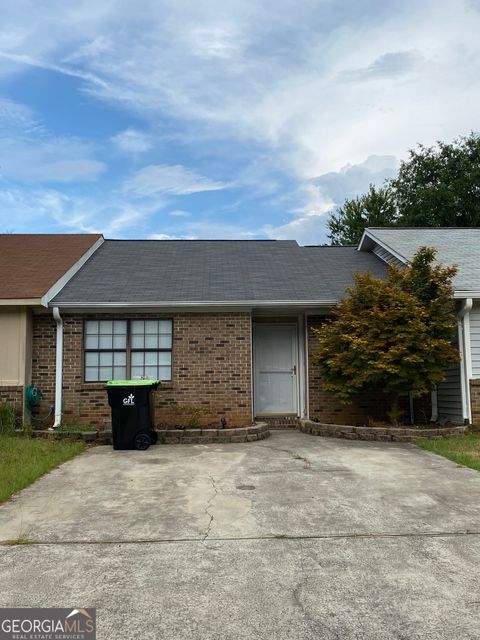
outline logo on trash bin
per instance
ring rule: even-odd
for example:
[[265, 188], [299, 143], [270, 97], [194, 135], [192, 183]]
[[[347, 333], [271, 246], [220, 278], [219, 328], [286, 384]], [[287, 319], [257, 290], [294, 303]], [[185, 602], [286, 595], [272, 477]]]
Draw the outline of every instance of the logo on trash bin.
[[96, 613], [94, 608], [77, 608], [71, 609], [49, 608], [9, 608], [0, 610], [0, 640], [34, 640], [38, 639], [53, 640], [60, 638], [64, 640], [95, 640], [96, 634]]
[[128, 405], [133, 406], [135, 403], [135, 397], [132, 393], [123, 399], [123, 405]]

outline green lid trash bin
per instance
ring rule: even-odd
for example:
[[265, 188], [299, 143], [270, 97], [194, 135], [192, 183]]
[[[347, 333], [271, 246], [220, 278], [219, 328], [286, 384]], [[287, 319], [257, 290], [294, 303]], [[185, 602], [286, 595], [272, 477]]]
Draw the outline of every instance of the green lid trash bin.
[[153, 427], [152, 393], [159, 385], [159, 380], [145, 380], [110, 380], [106, 384], [109, 405], [111, 409], [113, 449], [135, 449], [146, 450], [151, 444], [155, 444], [157, 440], [157, 434]]

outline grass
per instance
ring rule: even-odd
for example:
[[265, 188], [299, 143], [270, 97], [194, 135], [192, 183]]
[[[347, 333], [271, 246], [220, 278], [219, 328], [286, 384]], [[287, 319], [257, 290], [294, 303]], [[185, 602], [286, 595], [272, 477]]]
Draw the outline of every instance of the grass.
[[16, 538], [18, 539], [13, 539], [1, 541], [0, 542], [1, 545], [10, 546], [17, 546], [34, 544], [35, 543], [31, 540], [26, 538]]
[[0, 503], [8, 499], [15, 493], [21, 490], [58, 465], [82, 452], [85, 448], [85, 443], [81, 441], [64, 441], [41, 439], [32, 439], [24, 436], [6, 435], [0, 435]]
[[89, 424], [82, 425], [61, 425], [55, 428], [55, 431], [60, 432], [70, 432], [74, 433], [89, 432], [93, 432], [97, 430], [96, 426]]
[[480, 434], [472, 434], [462, 437], [447, 437], [436, 440], [420, 439], [416, 441], [416, 444], [423, 449], [447, 458], [457, 463], [471, 468], [480, 471]]

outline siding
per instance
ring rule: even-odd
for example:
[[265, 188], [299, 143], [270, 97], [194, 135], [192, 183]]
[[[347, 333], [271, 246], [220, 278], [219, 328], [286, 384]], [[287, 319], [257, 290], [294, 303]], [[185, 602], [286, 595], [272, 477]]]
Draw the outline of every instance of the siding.
[[471, 344], [472, 366], [472, 378], [480, 378], [480, 302], [475, 302], [470, 314], [470, 336]]
[[395, 257], [389, 252], [378, 244], [376, 244], [372, 250], [374, 254], [385, 262], [390, 265], [400, 266], [404, 266], [404, 263], [403, 263]]
[[[461, 392], [460, 369], [460, 363], [455, 366], [445, 371], [445, 381], [439, 385], [437, 390], [438, 412], [439, 419], [445, 418], [453, 422], [463, 423], [463, 418]], [[458, 333], [453, 343], [458, 347]]]

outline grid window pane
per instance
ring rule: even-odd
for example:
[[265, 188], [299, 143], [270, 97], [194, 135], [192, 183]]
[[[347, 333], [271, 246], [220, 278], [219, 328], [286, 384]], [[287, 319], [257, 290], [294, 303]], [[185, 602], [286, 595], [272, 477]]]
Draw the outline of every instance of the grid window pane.
[[136, 348], [143, 349], [145, 345], [144, 340], [144, 335], [132, 334], [131, 339], [131, 346], [132, 348]]
[[164, 349], [171, 349], [172, 347], [172, 338], [171, 334], [167, 335], [161, 334], [159, 336], [159, 348]]
[[149, 334], [145, 335], [145, 348], [148, 349], [157, 349], [158, 347], [158, 335], [147, 335]]
[[93, 334], [98, 335], [98, 321], [94, 320], [90, 320], [85, 322], [85, 328], [86, 334]]
[[[85, 334], [84, 338], [85, 358], [85, 382], [104, 381], [111, 379], [140, 378], [171, 380], [172, 370], [171, 364], [172, 332], [173, 325], [171, 320], [143, 319], [145, 320], [85, 320]], [[130, 349], [130, 367], [127, 368], [127, 349]]]

